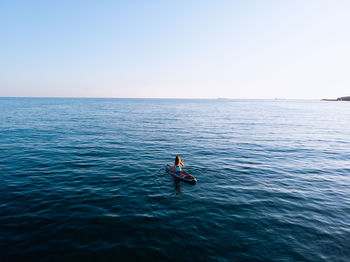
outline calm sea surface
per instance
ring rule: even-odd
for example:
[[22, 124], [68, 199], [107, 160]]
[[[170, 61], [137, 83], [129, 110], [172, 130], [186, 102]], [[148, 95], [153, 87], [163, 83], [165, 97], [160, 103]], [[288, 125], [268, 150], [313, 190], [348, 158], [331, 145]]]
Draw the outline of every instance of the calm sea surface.
[[[102, 99], [0, 98], [0, 261], [233, 261], [350, 261], [350, 102], [293, 101], [287, 100], [183, 100], [149, 99]], [[185, 160], [184, 168], [198, 179], [196, 186], [176, 182], [165, 170], [166, 164], [172, 164], [177, 153]]]

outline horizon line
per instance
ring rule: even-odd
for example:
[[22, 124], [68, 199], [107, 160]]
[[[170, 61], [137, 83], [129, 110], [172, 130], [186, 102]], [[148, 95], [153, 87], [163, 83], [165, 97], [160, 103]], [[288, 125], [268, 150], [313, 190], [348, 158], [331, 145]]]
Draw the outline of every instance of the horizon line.
[[215, 98], [211, 97], [105, 97], [81, 96], [0, 96], [0, 98], [44, 98], [75, 99], [127, 99], [166, 99], [170, 100], [172, 99], [174, 100], [179, 99], [188, 100], [192, 99], [199, 100], [321, 100], [326, 98], [277, 98], [279, 97], [273, 98], [240, 98], [218, 97]]

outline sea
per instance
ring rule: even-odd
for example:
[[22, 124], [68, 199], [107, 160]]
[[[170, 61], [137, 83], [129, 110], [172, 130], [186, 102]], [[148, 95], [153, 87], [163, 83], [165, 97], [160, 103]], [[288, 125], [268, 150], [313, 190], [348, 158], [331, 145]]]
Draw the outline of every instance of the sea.
[[[0, 261], [277, 261], [350, 261], [350, 102], [329, 102], [313, 100], [158, 99], [65, 98], [0, 98]], [[197, 185], [191, 185], [177, 180], [165, 171], [166, 164], [172, 165], [177, 154], [184, 160], [184, 170], [196, 177]]]

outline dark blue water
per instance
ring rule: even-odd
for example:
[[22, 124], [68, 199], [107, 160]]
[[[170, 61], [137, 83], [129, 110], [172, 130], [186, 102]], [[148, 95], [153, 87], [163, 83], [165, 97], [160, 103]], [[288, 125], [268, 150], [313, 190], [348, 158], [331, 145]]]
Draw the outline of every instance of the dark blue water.
[[[87, 261], [350, 261], [350, 102], [293, 101], [285, 100], [258, 101], [252, 100], [170, 100], [116, 99], [50, 99], [0, 98], [0, 261], [60, 261], [64, 260]], [[172, 163], [177, 153], [186, 160], [184, 169], [197, 178], [198, 182], [195, 186], [177, 182], [164, 171], [166, 164]]]

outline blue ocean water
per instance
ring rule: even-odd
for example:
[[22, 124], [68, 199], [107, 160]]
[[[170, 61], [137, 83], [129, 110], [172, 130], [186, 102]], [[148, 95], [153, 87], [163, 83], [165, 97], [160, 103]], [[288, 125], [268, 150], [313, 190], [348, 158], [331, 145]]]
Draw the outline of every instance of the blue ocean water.
[[[75, 99], [53, 98], [0, 98], [0, 261], [60, 261], [64, 260], [85, 261], [350, 261], [350, 103], [294, 100], [203, 100], [149, 99]], [[185, 169], [199, 180], [195, 186], [176, 181], [164, 171], [166, 164], [171, 164], [178, 153], [185, 161]]]

